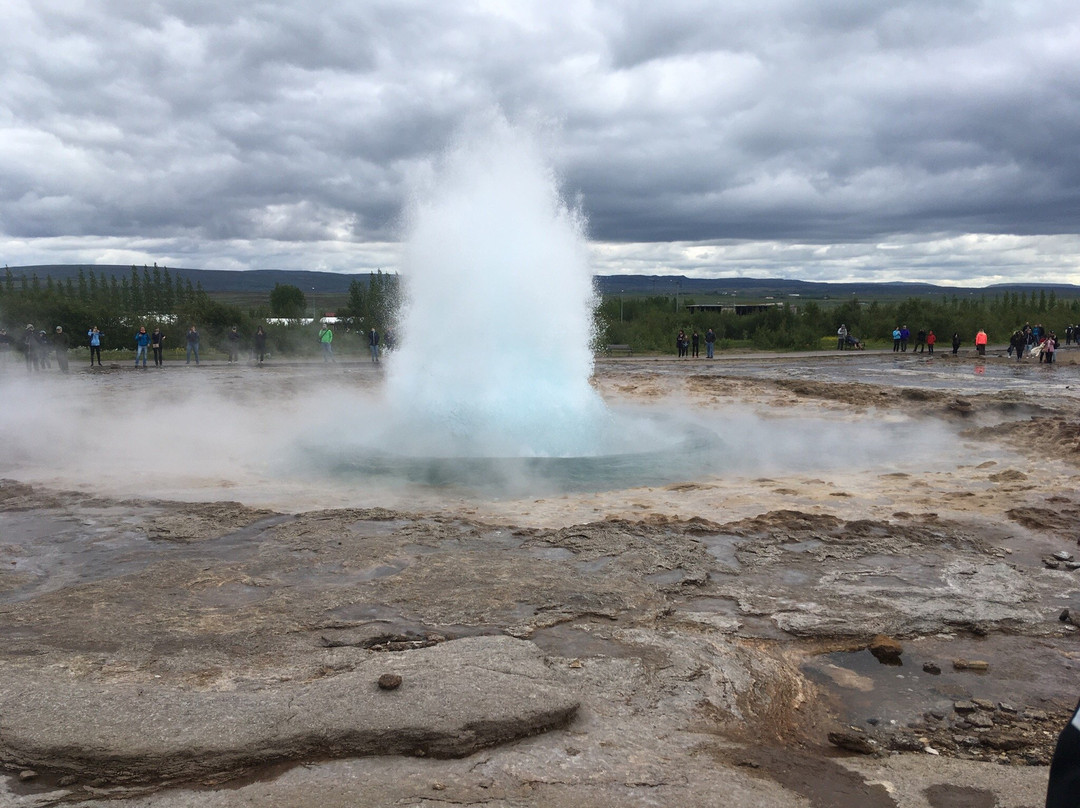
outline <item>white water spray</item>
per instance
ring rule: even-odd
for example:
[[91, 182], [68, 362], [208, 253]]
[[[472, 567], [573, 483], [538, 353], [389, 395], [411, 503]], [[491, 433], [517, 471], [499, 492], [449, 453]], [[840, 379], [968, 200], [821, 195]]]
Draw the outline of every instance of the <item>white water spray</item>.
[[487, 136], [450, 154], [434, 188], [413, 206], [404, 261], [406, 300], [401, 323], [400, 347], [390, 364], [386, 391], [394, 422], [390, 451], [410, 456], [563, 457], [603, 453], [609, 413], [589, 382], [593, 367], [591, 346], [594, 293], [580, 217], [561, 200], [553, 173], [546, 167], [534, 142], [504, 123], [494, 126]]

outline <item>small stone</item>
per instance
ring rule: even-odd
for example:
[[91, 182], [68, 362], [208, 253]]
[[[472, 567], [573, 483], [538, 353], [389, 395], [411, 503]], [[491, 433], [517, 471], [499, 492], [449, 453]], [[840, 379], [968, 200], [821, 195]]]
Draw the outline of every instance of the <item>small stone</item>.
[[438, 791], [442, 791], [446, 789], [446, 784], [439, 782], [434, 782], [432, 785], [432, 790]]
[[877, 743], [860, 730], [856, 728], [850, 728], [846, 730], [829, 732], [827, 736], [829, 743], [843, 749], [861, 754], [875, 754], [878, 750]]
[[1005, 702], [999, 702], [997, 706], [1000, 711], [1004, 713], [1012, 714], [1016, 714], [1018, 712], [1017, 708], [1013, 705], [1009, 703]]
[[931, 746], [927, 746], [923, 749], [925, 753], [936, 756], [940, 755], [940, 752]]
[[879, 634], [872, 639], [868, 647], [873, 656], [880, 662], [892, 665], [899, 664], [903, 649], [902, 644], [894, 638], [884, 635]]
[[959, 658], [953, 661], [953, 667], [957, 670], [967, 670], [981, 672], [989, 670], [989, 663], [981, 660], [970, 660]]
[[393, 690], [398, 688], [402, 683], [402, 678], [399, 674], [385, 673], [378, 678], [378, 688], [385, 690]]
[[580, 659], [573, 659], [568, 665], [569, 668], [575, 669], [579, 669], [583, 667], [583, 664]]
[[975, 703], [968, 701], [958, 701], [953, 704], [954, 711], [962, 715], [974, 712], [977, 709]]
[[1074, 560], [1074, 556], [1067, 552], [1062, 550], [1056, 551], [1053, 555], [1054, 558], [1060, 561], [1066, 561], [1066, 562]]
[[993, 727], [994, 723], [991, 717], [981, 713], [974, 713], [967, 718], [968, 723], [974, 728], [983, 729], [987, 729]]
[[1065, 608], [1059, 615], [1058, 620], [1061, 622], [1072, 622], [1073, 618], [1071, 612], [1069, 608]]
[[923, 671], [929, 674], [934, 675], [940, 675], [942, 669], [936, 663], [932, 662], [925, 662], [922, 667]]
[[897, 734], [889, 739], [888, 743], [890, 750], [904, 752], [915, 752], [920, 751], [925, 748], [926, 744], [925, 740], [921, 740], [912, 736], [904, 734]]
[[77, 776], [71, 775], [67, 775], [58, 779], [58, 785], [62, 787], [67, 787], [75, 784], [78, 780]]
[[1051, 557], [1045, 557], [1041, 560], [1044, 566], [1050, 569], [1060, 569], [1060, 563], [1055, 559]]
[[970, 699], [979, 709], [987, 711], [992, 711], [996, 708], [994, 702], [985, 699], [977, 698]]
[[866, 723], [872, 726], [876, 726], [880, 723], [880, 719], [876, 717], [873, 717], [866, 719]]
[[19, 782], [25, 782], [33, 780], [37, 778], [39, 774], [35, 771], [30, 769], [26, 769], [19, 772], [18, 776]]

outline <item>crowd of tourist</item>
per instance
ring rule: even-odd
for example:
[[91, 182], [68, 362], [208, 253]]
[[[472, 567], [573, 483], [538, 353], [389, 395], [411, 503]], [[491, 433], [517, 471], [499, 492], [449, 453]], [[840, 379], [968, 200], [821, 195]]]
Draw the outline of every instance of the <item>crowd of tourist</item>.
[[[1015, 355], [1019, 362], [1025, 357], [1036, 358], [1041, 362], [1052, 363], [1061, 344], [1055, 332], [1044, 328], [1043, 324], [1026, 324], [1021, 328], [1016, 329], [1010, 337], [1007, 352], [1010, 357]], [[913, 336], [908, 326], [902, 325], [894, 328], [891, 334], [893, 352], [906, 353], [910, 346], [912, 353], [934, 353], [937, 337], [932, 330], [918, 330]], [[845, 324], [841, 324], [837, 332], [837, 349], [863, 348], [863, 343], [851, 335]], [[988, 333], [983, 329], [978, 329], [974, 339], [977, 355], [985, 356], [988, 343]], [[1080, 344], [1080, 326], [1070, 325], [1064, 329], [1065, 345]], [[953, 354], [957, 354], [963, 342], [959, 333], [953, 333], [951, 342]]]
[[[27, 370], [31, 372], [51, 370], [54, 359], [61, 373], [69, 372], [69, 350], [73, 347], [68, 334], [61, 326], [56, 326], [51, 336], [44, 330], [36, 330], [33, 324], [27, 324], [21, 336], [17, 338], [0, 327], [0, 361], [6, 363], [12, 353], [17, 351], [24, 354]], [[242, 349], [248, 347], [250, 361], [260, 367], [268, 357], [266, 332], [262, 326], [258, 326], [248, 346], [237, 325], [227, 332], [222, 348], [227, 355], [227, 364], [239, 364]], [[145, 370], [148, 366], [148, 356], [152, 356], [154, 367], [163, 367], [166, 335], [157, 327], [151, 332], [141, 325], [132, 337], [132, 346], [135, 351], [134, 366]], [[388, 330], [383, 341], [375, 328], [357, 334], [366, 342], [373, 363], [378, 363], [381, 346], [388, 350], [393, 349], [393, 333]], [[186, 331], [183, 342], [185, 364], [200, 365], [201, 334], [193, 323]], [[95, 325], [86, 331], [86, 345], [89, 349], [90, 366], [102, 367], [101, 350], [105, 335]], [[319, 329], [318, 340], [325, 363], [336, 362], [333, 351], [334, 330], [328, 323]]]

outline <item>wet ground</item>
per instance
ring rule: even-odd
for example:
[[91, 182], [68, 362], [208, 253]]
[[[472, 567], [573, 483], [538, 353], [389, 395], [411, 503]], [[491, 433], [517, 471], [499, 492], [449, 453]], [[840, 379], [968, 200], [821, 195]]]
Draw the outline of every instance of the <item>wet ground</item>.
[[398, 654], [475, 635], [517, 637], [538, 646], [558, 687], [582, 704], [570, 725], [453, 760], [312, 753], [188, 785], [111, 782], [77, 767], [33, 770], [12, 756], [0, 804], [35, 807], [59, 800], [95, 806], [107, 797], [132, 805], [425, 805], [706, 805], [1035, 806], [1041, 804], [1050, 749], [1078, 695], [1080, 575], [1076, 568], [1080, 462], [1079, 358], [1066, 349], [1054, 368], [1009, 360], [872, 354], [601, 361], [594, 384], [612, 407], [665, 422], [692, 462], [643, 458], [595, 484], [515, 474], [511, 483], [409, 479], [344, 467], [322, 449], [330, 433], [344, 446], [379, 412], [381, 373], [368, 365], [119, 369], [30, 380], [0, 368], [8, 408], [0, 419], [0, 588], [0, 665], [12, 675], [61, 672], [83, 686], [172, 688], [187, 695], [264, 692], [287, 683], [324, 681], [359, 670], [372, 654]]

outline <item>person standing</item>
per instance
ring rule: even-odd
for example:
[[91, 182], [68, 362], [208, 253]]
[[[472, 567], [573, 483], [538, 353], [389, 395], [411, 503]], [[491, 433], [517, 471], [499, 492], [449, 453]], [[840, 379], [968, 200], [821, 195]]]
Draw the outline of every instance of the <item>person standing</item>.
[[700, 337], [697, 331], [693, 330], [691, 337], [691, 342], [692, 358], [699, 358], [699, 353]]
[[194, 356], [196, 365], [199, 366], [199, 353], [200, 337], [193, 323], [189, 328], [189, 330], [186, 335], [186, 365], [190, 363], [193, 354]]
[[228, 364], [238, 363], [239, 359], [239, 350], [241, 338], [238, 331], [238, 327], [234, 325], [227, 336], [228, 342], [228, 351], [229, 355]]
[[53, 341], [53, 345], [59, 370], [66, 375], [69, 371], [68, 357], [69, 341], [68, 335], [64, 333], [61, 326], [56, 326]]
[[8, 362], [8, 358], [11, 351], [14, 340], [8, 333], [6, 329], [0, 328], [0, 365], [6, 366]]
[[838, 342], [837, 349], [842, 350], [846, 349], [846, 346], [848, 331], [845, 324], [841, 324], [837, 331], [837, 336]]
[[918, 352], [923, 353], [925, 349], [927, 335], [924, 330], [919, 330], [916, 335], [915, 342], [913, 349], [913, 353]]
[[709, 359], [713, 359], [714, 357], [715, 333], [713, 329], [709, 328], [706, 333], [705, 337], [707, 357]]
[[901, 352], [906, 352], [910, 338], [910, 331], [906, 325], [903, 325], [900, 330], [901, 336]]
[[52, 347], [49, 337], [46, 331], [42, 328], [38, 333], [36, 338], [40, 364], [40, 368], [43, 370], [51, 369], [51, 363], [49, 357]]
[[334, 334], [328, 323], [318, 332], [319, 340], [322, 346], [324, 362], [336, 362], [333, 355], [332, 344]]
[[934, 346], [936, 343], [936, 336], [932, 330], [928, 330], [926, 338], [927, 351], [930, 355], [934, 353]]
[[373, 364], [379, 362], [379, 334], [373, 326], [370, 330], [368, 338], [369, 342], [369, 348]]
[[977, 333], [975, 339], [975, 343], [978, 355], [985, 356], [987, 342], [989, 341], [986, 333], [982, 328]]
[[158, 367], [163, 367], [163, 343], [166, 337], [161, 333], [160, 328], [155, 328], [151, 336], [151, 343], [155, 366]]
[[99, 331], [98, 327], [94, 326], [88, 332], [89, 343], [90, 349], [91, 367], [94, 367], [94, 358], [96, 354], [98, 367], [101, 367], [101, 340], [103, 335]]
[[146, 370], [147, 364], [147, 354], [150, 343], [150, 336], [146, 331], [145, 326], [141, 326], [135, 336], [136, 348], [135, 367], [139, 366], [140, 356], [142, 361], [142, 368]]
[[1059, 734], [1049, 768], [1045, 808], [1074, 808], [1080, 804], [1080, 704], [1078, 704], [1069, 721]]
[[899, 327], [895, 327], [892, 333], [893, 345], [893, 352], [900, 352], [901, 336], [901, 331]]
[[259, 326], [254, 336], [254, 348], [258, 363], [261, 366], [264, 360], [266, 345], [266, 334], [262, 326]]
[[1011, 337], [1008, 352], [1011, 354], [1015, 350], [1017, 361], [1021, 361], [1026, 347], [1026, 338], [1024, 334], [1021, 330], [1017, 329], [1013, 333]]
[[961, 344], [961, 339], [958, 332], [954, 332], [952, 339], [952, 354], [956, 355]]
[[32, 372], [40, 369], [40, 362], [38, 354], [37, 339], [33, 324], [27, 324], [22, 336], [22, 345], [24, 350], [26, 361], [27, 371]]

